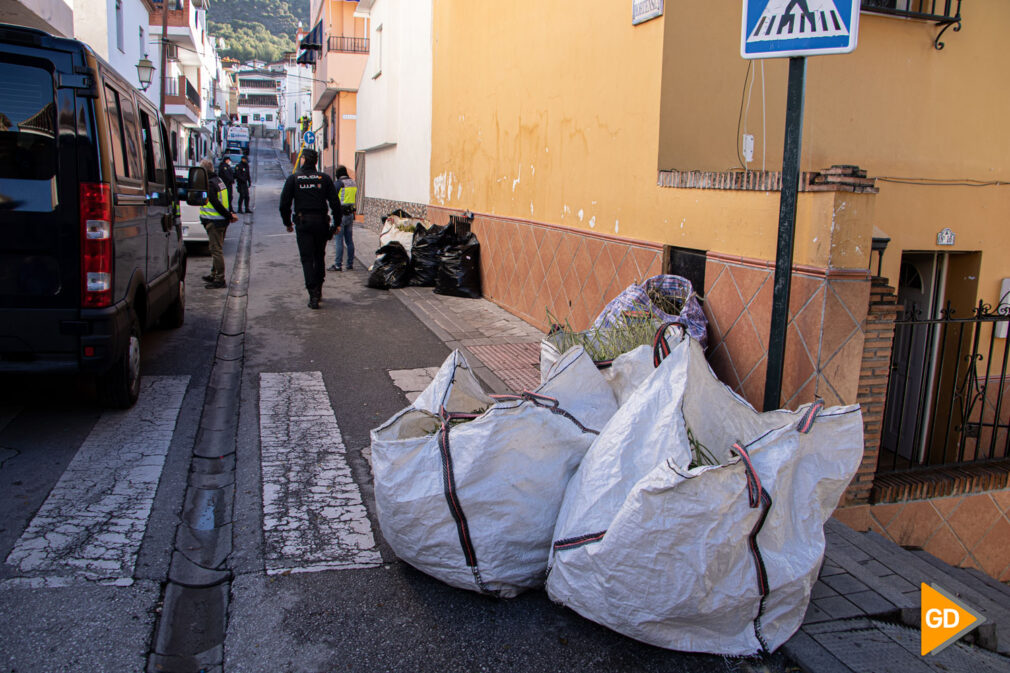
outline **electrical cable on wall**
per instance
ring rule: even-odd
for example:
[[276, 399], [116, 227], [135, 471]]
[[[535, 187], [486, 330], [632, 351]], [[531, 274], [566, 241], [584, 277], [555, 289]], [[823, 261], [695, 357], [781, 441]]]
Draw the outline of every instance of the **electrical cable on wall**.
[[991, 181], [986, 181], [969, 178], [932, 178], [910, 177], [888, 176], [879, 176], [874, 179], [883, 182], [888, 182], [899, 184], [926, 186], [956, 186], [975, 187], [1008, 186], [1010, 182], [997, 180]]
[[745, 98], [747, 91], [747, 86], [751, 73], [753, 64], [753, 60], [748, 60], [747, 68], [741, 94], [740, 110], [738, 116], [738, 122], [736, 134], [735, 146], [738, 160], [741, 168], [745, 170], [747, 169], [746, 163], [744, 162], [741, 151], [741, 142], [742, 138], [741, 133], [744, 116]]

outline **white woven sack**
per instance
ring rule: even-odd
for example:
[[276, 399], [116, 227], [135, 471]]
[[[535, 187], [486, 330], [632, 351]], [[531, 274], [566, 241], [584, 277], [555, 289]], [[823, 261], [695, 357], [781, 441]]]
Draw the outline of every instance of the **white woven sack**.
[[531, 394], [492, 397], [485, 393], [461, 353], [454, 351], [416, 402], [370, 433], [378, 519], [383, 535], [400, 559], [453, 586], [507, 598], [543, 584], [556, 517], [567, 483], [597, 433], [617, 409], [614, 395], [582, 348], [567, 353], [550, 372], [547, 382]]
[[[671, 649], [730, 655], [747, 655], [779, 647], [800, 627], [823, 556], [823, 527], [857, 468], [864, 450], [859, 406], [825, 408], [817, 403], [796, 410], [759, 413], [714, 377], [697, 341], [684, 339], [621, 407], [595, 441], [569, 485], [555, 531], [547, 589], [550, 597], [588, 618], [638, 640]], [[688, 468], [692, 457], [687, 428], [720, 461], [718, 466]]]
[[403, 218], [393, 215], [389, 215], [383, 224], [379, 234], [379, 248], [393, 241], [401, 243], [410, 258], [412, 245], [414, 234], [413, 230], [409, 232], [398, 229], [396, 225], [403, 224], [417, 225], [418, 220], [410, 218]]

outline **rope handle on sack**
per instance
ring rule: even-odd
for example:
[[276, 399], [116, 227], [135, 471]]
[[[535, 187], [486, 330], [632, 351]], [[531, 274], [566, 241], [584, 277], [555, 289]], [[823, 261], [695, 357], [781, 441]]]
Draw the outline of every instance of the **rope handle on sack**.
[[816, 399], [814, 402], [800, 420], [797, 426], [797, 430], [802, 434], [806, 434], [810, 432], [818, 414], [824, 408], [825, 404], [822, 399]]
[[760, 478], [755, 469], [748, 451], [737, 441], [730, 449], [739, 456], [744, 465], [747, 479], [749, 506], [756, 509], [760, 507], [761, 511], [757, 520], [748, 537], [748, 545], [755, 563], [760, 599], [758, 612], [754, 620], [755, 634], [760, 644], [765, 651], [770, 650], [762, 632], [761, 621], [769, 588], [767, 572], [757, 540], [758, 535], [764, 526], [769, 511], [773, 503], [771, 497], [763, 487]]
[[453, 420], [466, 419], [470, 420], [478, 418], [482, 414], [469, 412], [448, 412], [445, 407], [441, 405], [439, 413], [439, 417], [442, 421], [444, 425]]
[[606, 530], [598, 532], [559, 540], [553, 543], [553, 548], [555, 551], [572, 549], [596, 542], [600, 541], [606, 533]]
[[587, 427], [569, 412], [561, 408], [559, 400], [555, 398], [539, 394], [528, 390], [524, 390], [519, 394], [498, 394], [490, 395], [491, 398], [500, 401], [526, 401], [530, 402], [536, 406], [547, 409], [553, 413], [567, 418], [571, 421], [584, 432], [598, 435], [599, 431]]

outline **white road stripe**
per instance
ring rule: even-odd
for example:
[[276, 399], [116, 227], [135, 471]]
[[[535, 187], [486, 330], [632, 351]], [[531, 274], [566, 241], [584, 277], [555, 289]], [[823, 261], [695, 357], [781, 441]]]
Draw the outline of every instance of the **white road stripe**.
[[362, 499], [345, 458], [346, 452], [320, 371], [319, 372], [263, 373], [260, 380], [260, 430], [263, 489], [263, 521], [266, 571], [271, 574], [374, 567], [382, 563]]
[[103, 413], [36, 515], [10, 552], [6, 562], [16, 567], [23, 576], [20, 583], [43, 586], [62, 586], [77, 580], [97, 580], [119, 585], [130, 583], [166, 457], [189, 380], [189, 376], [159, 376], [142, 378], [140, 398], [131, 410]]

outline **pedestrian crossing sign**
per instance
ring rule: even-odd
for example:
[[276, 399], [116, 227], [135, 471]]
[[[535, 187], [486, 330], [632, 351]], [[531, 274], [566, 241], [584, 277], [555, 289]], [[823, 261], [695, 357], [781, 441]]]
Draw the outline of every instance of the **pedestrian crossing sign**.
[[743, 0], [741, 56], [746, 59], [754, 59], [848, 53], [855, 49], [857, 41], [860, 0]]

